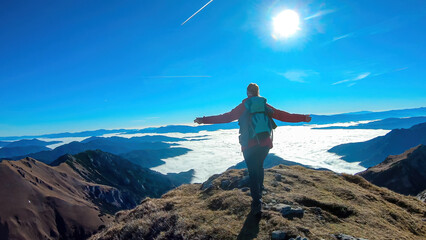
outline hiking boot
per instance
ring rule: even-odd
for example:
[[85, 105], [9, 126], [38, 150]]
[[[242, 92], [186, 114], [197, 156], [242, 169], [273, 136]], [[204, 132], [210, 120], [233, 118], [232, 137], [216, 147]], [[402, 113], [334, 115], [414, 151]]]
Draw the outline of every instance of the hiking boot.
[[269, 191], [270, 190], [266, 188], [262, 185], [261, 189], [262, 195], [264, 195], [268, 193]]

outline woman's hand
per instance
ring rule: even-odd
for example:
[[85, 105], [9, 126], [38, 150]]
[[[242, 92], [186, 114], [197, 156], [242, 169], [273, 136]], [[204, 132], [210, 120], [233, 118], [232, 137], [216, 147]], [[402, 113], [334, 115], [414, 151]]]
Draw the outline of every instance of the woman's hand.
[[194, 123], [202, 124], [203, 122], [203, 118], [201, 118], [197, 117], [194, 121]]

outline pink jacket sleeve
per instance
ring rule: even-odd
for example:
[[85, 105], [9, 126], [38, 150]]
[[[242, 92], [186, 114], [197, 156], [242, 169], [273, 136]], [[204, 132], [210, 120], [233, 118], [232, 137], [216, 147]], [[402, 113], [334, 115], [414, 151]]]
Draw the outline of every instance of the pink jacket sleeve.
[[266, 105], [271, 108], [274, 112], [273, 113], [272, 118], [285, 122], [294, 122], [292, 123], [301, 122], [305, 122], [307, 119], [307, 115], [297, 114], [293, 114], [280, 110], [274, 108], [268, 104]]
[[202, 120], [204, 124], [224, 123], [228, 123], [238, 119], [243, 113], [245, 109], [245, 108], [242, 102], [241, 104], [240, 104], [229, 112], [220, 115], [204, 117], [203, 116]]

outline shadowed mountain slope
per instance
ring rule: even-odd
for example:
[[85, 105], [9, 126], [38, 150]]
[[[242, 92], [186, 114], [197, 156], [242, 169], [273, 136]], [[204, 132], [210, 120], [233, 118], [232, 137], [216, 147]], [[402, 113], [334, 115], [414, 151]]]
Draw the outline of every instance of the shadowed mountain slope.
[[12, 239], [84, 239], [91, 235], [93, 232], [97, 231], [100, 226], [105, 225], [109, 222], [108, 216], [102, 216], [98, 207], [89, 198], [89, 188], [97, 188], [105, 194], [115, 191], [111, 187], [91, 184], [85, 181], [67, 165], [63, 165], [53, 168], [43, 163], [30, 158], [18, 161], [4, 161], [0, 163], [0, 174], [1, 178], [0, 185], [0, 213], [2, 224], [8, 226], [8, 233], [2, 236], [1, 240]]
[[[141, 199], [147, 196], [154, 197], [159, 197], [166, 192], [175, 186], [168, 177], [157, 172], [144, 168], [132, 163], [127, 160], [115, 155], [98, 150], [94, 151], [89, 150], [75, 155], [65, 155], [50, 164], [54, 166], [64, 163], [68, 165], [77, 173], [87, 181], [108, 186], [114, 187], [120, 190], [127, 205], [126, 208], [131, 208], [137, 205]], [[105, 209], [112, 213], [119, 210], [113, 206], [105, 206]]]
[[426, 123], [422, 123], [407, 129], [395, 129], [384, 136], [377, 137], [364, 142], [342, 144], [334, 147], [328, 151], [341, 155], [344, 160], [351, 162], [360, 162], [360, 165], [367, 167], [371, 167], [380, 163], [389, 155], [397, 155], [402, 153], [408, 149], [416, 146], [420, 144], [426, 144]]
[[[384, 188], [377, 187], [361, 177], [345, 174], [341, 175], [328, 171], [320, 171], [307, 169], [300, 166], [279, 166], [265, 170], [265, 186], [267, 190], [263, 197], [264, 209], [260, 219], [249, 214], [251, 199], [246, 184], [245, 170], [229, 170], [222, 174], [213, 176], [203, 184], [183, 185], [165, 194], [159, 199], [146, 199], [135, 209], [117, 212], [114, 223], [91, 238], [92, 240], [151, 239], [260, 239], [270, 239], [273, 231], [280, 230], [285, 236], [286, 240], [297, 236], [306, 237], [311, 240], [336, 240], [339, 234], [347, 234], [357, 238], [380, 239], [418, 240], [426, 238], [426, 228], [424, 221], [426, 214], [426, 205], [415, 198], [401, 195]], [[289, 207], [304, 211], [301, 217], [289, 217], [284, 213]]]
[[175, 186], [168, 177], [156, 172], [143, 168], [117, 156], [97, 150], [83, 152], [76, 155], [65, 155], [54, 161], [54, 166], [50, 166], [31, 158], [24, 159], [17, 161], [4, 161], [0, 163], [0, 217], [1, 239], [85, 239], [104, 226], [110, 221], [110, 215], [119, 210], [133, 208], [145, 197], [159, 197]]
[[402, 153], [404, 154], [389, 156], [383, 162], [362, 172], [357, 174], [363, 177], [373, 184], [391, 189], [396, 192], [407, 195], [416, 195], [426, 189], [426, 145], [419, 145]]

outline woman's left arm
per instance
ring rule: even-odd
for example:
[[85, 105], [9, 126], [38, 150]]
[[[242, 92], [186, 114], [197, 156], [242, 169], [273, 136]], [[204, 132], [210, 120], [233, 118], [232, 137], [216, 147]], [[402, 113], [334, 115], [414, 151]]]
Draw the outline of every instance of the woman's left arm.
[[311, 119], [310, 115], [296, 114], [292, 114], [275, 108], [268, 104], [266, 105], [271, 108], [273, 111], [272, 118], [285, 122], [294, 122], [292, 123], [301, 122], [310, 122], [311, 120]]

